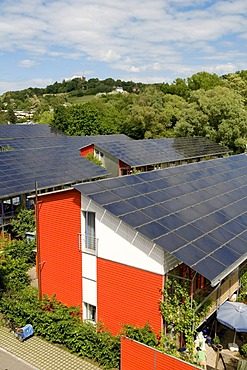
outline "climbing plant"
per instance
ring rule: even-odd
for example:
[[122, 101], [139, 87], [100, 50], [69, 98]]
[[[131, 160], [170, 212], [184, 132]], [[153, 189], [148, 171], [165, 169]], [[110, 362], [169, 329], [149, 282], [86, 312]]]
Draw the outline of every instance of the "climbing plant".
[[[209, 302], [203, 305], [197, 313], [196, 309], [200, 302], [196, 298], [191, 296], [190, 291], [190, 283], [187, 281], [180, 281], [174, 277], [170, 277], [168, 281], [165, 284], [163, 292], [164, 299], [160, 305], [160, 309], [168, 329], [173, 335], [173, 346], [176, 346], [176, 338], [182, 333], [183, 333], [186, 344], [187, 353], [192, 355], [194, 344], [193, 344], [197, 326], [199, 325], [205, 315], [205, 313], [211, 303]], [[171, 339], [168, 345], [172, 348]]]
[[238, 301], [242, 301], [242, 302], [246, 303], [247, 299], [247, 265], [243, 267], [243, 268], [240, 272], [240, 278], [241, 286], [240, 293], [238, 297]]

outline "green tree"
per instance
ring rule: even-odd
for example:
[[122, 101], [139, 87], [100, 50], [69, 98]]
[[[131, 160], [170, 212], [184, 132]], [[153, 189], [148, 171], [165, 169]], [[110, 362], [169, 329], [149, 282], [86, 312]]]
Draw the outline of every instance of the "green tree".
[[7, 118], [8, 122], [12, 124], [16, 124], [17, 120], [17, 118], [14, 112], [13, 106], [11, 105], [9, 105], [7, 109]]
[[235, 152], [240, 152], [244, 150], [244, 145], [247, 141], [247, 110], [246, 110], [243, 97], [235, 91], [223, 86], [219, 86], [206, 91], [202, 89], [192, 92], [188, 104], [183, 111], [175, 127], [175, 132], [176, 136], [206, 136], [212, 140], [227, 146]]
[[188, 86], [190, 90], [197, 90], [202, 89], [207, 90], [212, 89], [217, 86], [221, 86], [224, 84], [222, 80], [219, 76], [215, 74], [211, 74], [207, 72], [203, 71], [204, 72], [199, 72], [193, 75], [189, 78], [188, 79]]
[[26, 232], [31, 232], [35, 231], [35, 220], [34, 211], [32, 210], [28, 210], [24, 209], [19, 212], [17, 218], [13, 220], [12, 220], [11, 224], [13, 230], [19, 237], [24, 238], [26, 237]]

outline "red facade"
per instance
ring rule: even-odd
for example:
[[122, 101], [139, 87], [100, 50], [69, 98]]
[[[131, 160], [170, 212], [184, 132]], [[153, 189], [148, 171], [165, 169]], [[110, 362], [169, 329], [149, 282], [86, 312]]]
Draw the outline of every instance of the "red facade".
[[[38, 206], [38, 235], [40, 248], [41, 278], [41, 293], [49, 296], [56, 294], [57, 299], [69, 306], [82, 306], [82, 278], [83, 274], [82, 267], [83, 254], [78, 248], [78, 235], [81, 229], [81, 193], [75, 190], [69, 190], [48, 195], [40, 196]], [[159, 309], [159, 303], [162, 296], [161, 291], [163, 284], [163, 276], [101, 258], [97, 258], [97, 320], [102, 322], [113, 334], [119, 334], [123, 324], [130, 324], [143, 327], [148, 322], [157, 334], [162, 330], [162, 319]]]
[[78, 233], [80, 233], [80, 221], [81, 195], [76, 189], [39, 197], [38, 206], [38, 231], [37, 235], [40, 248], [41, 288], [41, 293], [51, 296], [55, 293], [58, 300], [70, 306], [77, 306], [82, 304], [82, 281], [81, 277], [82, 265], [81, 253], [78, 249]]
[[92, 144], [90, 145], [89, 145], [84, 148], [80, 149], [80, 155], [84, 157], [88, 154], [90, 153], [94, 153], [94, 145]]
[[134, 370], [138, 369], [145, 370], [189, 370], [198, 369], [198, 367], [194, 365], [189, 364], [183, 361], [176, 358], [163, 353], [155, 349], [142, 344], [124, 337], [121, 337], [121, 370]]
[[98, 311], [97, 315], [99, 320], [103, 322], [110, 330], [114, 334], [119, 333], [123, 323], [138, 326], [143, 326], [148, 322], [156, 333], [160, 333], [162, 326], [162, 319], [159, 310], [159, 304], [161, 297], [161, 290], [163, 282], [163, 277], [159, 275], [135, 268], [110, 261], [98, 258], [97, 263], [97, 289]]

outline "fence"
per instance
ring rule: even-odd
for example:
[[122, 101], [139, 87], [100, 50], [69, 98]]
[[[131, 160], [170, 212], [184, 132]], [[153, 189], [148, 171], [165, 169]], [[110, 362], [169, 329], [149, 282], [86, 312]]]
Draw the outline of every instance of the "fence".
[[153, 348], [123, 336], [121, 338], [121, 355], [120, 370], [135, 370], [139, 369], [144, 370], [182, 370], [191, 370], [200, 369], [196, 366], [169, 355], [163, 353]]

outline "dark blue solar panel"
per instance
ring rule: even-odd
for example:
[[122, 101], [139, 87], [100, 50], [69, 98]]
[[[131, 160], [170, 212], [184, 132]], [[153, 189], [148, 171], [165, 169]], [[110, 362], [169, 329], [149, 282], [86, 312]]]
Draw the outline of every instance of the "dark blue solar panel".
[[212, 237], [218, 241], [222, 244], [224, 244], [228, 242], [230, 240], [235, 237], [235, 235], [224, 228], [219, 228], [212, 230], [208, 235]]
[[195, 247], [194, 245], [190, 244], [186, 246], [175, 252], [174, 254], [177, 258], [190, 266], [194, 264], [200, 260], [204, 259], [207, 255], [206, 253], [205, 253], [201, 250]]
[[117, 216], [123, 215], [127, 213], [135, 211], [135, 208], [130, 204], [124, 201], [120, 201], [120, 202], [113, 203], [108, 205], [106, 205], [103, 207], [112, 213]]
[[206, 216], [193, 222], [193, 226], [194, 226], [200, 230], [204, 233], [206, 233], [218, 227], [218, 225], [216, 223], [209, 219], [209, 216]]
[[210, 280], [212, 280], [217, 276], [224, 272], [226, 268], [226, 266], [218, 261], [217, 261], [209, 256], [204, 259], [193, 265], [193, 269], [198, 272], [204, 276], [205, 276]]
[[246, 254], [246, 241], [242, 239], [241, 240], [241, 236], [239, 237], [237, 237], [233, 240], [227, 243], [227, 246], [232, 250], [243, 255]]
[[247, 231], [245, 231], [239, 235], [239, 237], [247, 242]]
[[182, 247], [186, 242], [185, 240], [174, 233], [170, 233], [168, 234], [163, 236], [156, 239], [155, 238], [155, 242], [169, 252], [173, 253], [174, 252], [178, 249]]
[[145, 193], [145, 194], [147, 193], [156, 191], [157, 189], [148, 183], [139, 183], [141, 184], [137, 184], [132, 186], [133, 190], [138, 192], [142, 194]]
[[162, 226], [157, 222], [151, 222], [151, 223], [138, 227], [137, 226], [137, 231], [138, 231], [144, 235], [151, 239], [154, 239], [163, 235], [169, 231], [168, 229]]
[[[152, 171], [147, 174], [132, 175], [121, 178], [122, 183], [121, 187], [116, 186], [113, 179], [99, 181], [102, 187], [112, 189], [111, 193], [120, 198], [121, 202], [105, 205], [104, 202], [112, 200], [97, 196], [97, 202], [116, 215], [139, 232], [147, 237], [165, 250], [184, 262], [209, 279], [216, 281], [217, 276], [225, 269], [226, 273], [237, 266], [239, 262], [237, 256], [246, 253], [247, 231], [247, 213], [246, 209], [247, 187], [242, 184], [243, 173], [247, 173], [247, 155], [238, 155], [237, 159], [225, 158], [157, 171]], [[225, 249], [225, 258], [219, 259]], [[207, 264], [212, 263], [213, 269]], [[83, 184], [81, 190], [83, 194]], [[140, 191], [142, 195], [137, 195]]]
[[210, 220], [211, 220], [216, 223], [220, 225], [225, 223], [230, 220], [229, 219], [229, 218], [222, 213], [217, 211], [213, 213], [208, 216]]
[[[123, 146], [121, 142], [117, 143], [116, 142], [111, 145], [107, 145], [104, 143], [99, 144], [99, 147], [106, 151], [111, 155], [132, 166], [144, 165], [169, 162], [187, 158], [198, 157], [213, 154], [224, 153], [228, 151], [227, 149], [222, 147], [217, 144], [213, 143], [209, 140], [204, 138], [177, 138], [175, 139], [162, 139], [131, 141], [127, 142]], [[205, 140], [207, 141], [205, 145]]]
[[40, 149], [21, 151], [8, 151], [0, 153], [0, 169], [2, 173], [0, 180], [0, 186], [6, 190], [6, 193], [1, 192], [1, 196], [11, 196], [34, 191], [36, 181], [38, 185], [38, 189], [49, 187], [62, 186], [65, 184], [69, 184], [104, 176], [107, 172], [102, 167], [98, 166], [82, 157], [78, 154], [65, 149], [61, 152], [58, 152], [56, 148], [47, 148], [45, 149]]
[[121, 219], [125, 222], [129, 224], [131, 223], [132, 227], [136, 227], [152, 221], [152, 219], [142, 212], [141, 211], [137, 211], [135, 212], [134, 212], [121, 216]]
[[168, 228], [169, 230], [176, 229], [184, 225], [184, 221], [180, 218], [174, 214], [171, 214], [158, 220], [159, 223], [164, 226]]
[[227, 246], [223, 246], [223, 247], [217, 250], [211, 254], [211, 257], [219, 261], [223, 264], [227, 266], [228, 266], [234, 263], [234, 262], [242, 255], [234, 251], [228, 247]]
[[193, 243], [195, 246], [203, 251], [208, 254], [221, 247], [221, 243], [207, 235], [203, 235], [202, 237], [194, 241], [193, 242]]
[[201, 236], [201, 231], [191, 225], [187, 225], [183, 227], [177, 230], [176, 229], [176, 234], [180, 236], [189, 242], [190, 242], [197, 238]]
[[113, 193], [122, 198], [126, 198], [124, 199], [130, 198], [134, 196], [140, 195], [140, 193], [136, 191], [131, 187], [123, 187], [116, 189], [112, 190]]
[[121, 200], [117, 195], [109, 191], [105, 191], [105, 192], [94, 194], [91, 195], [91, 199], [95, 201], [96, 202], [100, 201], [101, 204], [107, 204], [119, 201]]
[[150, 199], [142, 195], [141, 196], [132, 198], [127, 200], [127, 202], [136, 208], [140, 209], [150, 206], [154, 204]]
[[153, 219], [157, 219], [161, 218], [166, 215], [169, 215], [170, 213], [170, 211], [161, 206], [160, 206], [157, 204], [153, 205], [155, 206], [151, 206], [144, 209], [143, 212]]

